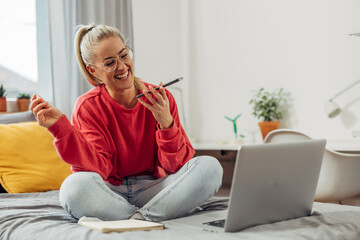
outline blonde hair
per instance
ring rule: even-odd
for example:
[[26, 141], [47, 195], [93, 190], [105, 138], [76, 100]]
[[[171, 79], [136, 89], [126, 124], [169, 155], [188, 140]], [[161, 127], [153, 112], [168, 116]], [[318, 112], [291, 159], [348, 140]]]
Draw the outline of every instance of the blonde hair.
[[[95, 86], [99, 85], [103, 83], [100, 79], [94, 76], [87, 70], [86, 66], [92, 62], [96, 58], [96, 54], [94, 50], [94, 46], [98, 44], [102, 40], [112, 36], [119, 37], [123, 42], [125, 44], [124, 38], [118, 29], [110, 26], [102, 25], [88, 24], [90, 25], [79, 25], [78, 29], [76, 33], [74, 42], [75, 46], [76, 57], [80, 70], [89, 83]], [[141, 91], [145, 88], [140, 79], [134, 76], [134, 84], [137, 89]]]

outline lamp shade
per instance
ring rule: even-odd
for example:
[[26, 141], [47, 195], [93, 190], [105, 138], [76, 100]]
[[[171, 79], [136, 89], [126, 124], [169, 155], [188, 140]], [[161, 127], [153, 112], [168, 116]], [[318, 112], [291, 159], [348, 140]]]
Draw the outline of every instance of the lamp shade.
[[324, 105], [325, 111], [327, 115], [329, 118], [333, 118], [337, 116], [341, 111], [340, 107], [334, 102], [331, 100], [327, 100], [329, 101], [326, 101]]

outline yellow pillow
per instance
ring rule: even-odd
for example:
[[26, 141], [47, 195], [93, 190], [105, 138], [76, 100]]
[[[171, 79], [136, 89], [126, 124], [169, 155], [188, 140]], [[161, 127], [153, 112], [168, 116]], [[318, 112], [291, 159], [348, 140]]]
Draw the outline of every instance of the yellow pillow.
[[46, 128], [39, 126], [37, 122], [23, 122], [25, 123], [4, 124], [0, 124], [0, 182], [4, 189], [9, 193], [39, 192], [59, 189], [64, 179], [71, 174], [70, 166], [61, 160], [57, 154], [56, 150], [52, 143], [54, 138]]

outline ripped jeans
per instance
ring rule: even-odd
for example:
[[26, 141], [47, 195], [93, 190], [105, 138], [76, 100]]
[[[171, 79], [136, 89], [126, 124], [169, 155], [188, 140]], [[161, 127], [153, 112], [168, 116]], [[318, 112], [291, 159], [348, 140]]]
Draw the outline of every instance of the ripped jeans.
[[132, 177], [125, 178], [121, 185], [117, 186], [111, 184], [104, 181], [100, 175], [94, 172], [80, 172], [74, 173], [67, 178], [63, 183], [60, 190], [60, 202], [64, 209], [74, 217], [78, 219], [83, 216], [92, 217], [96, 217], [103, 220], [114, 220], [129, 219], [133, 214], [137, 212], [141, 213], [146, 220], [153, 221], [161, 221], [181, 217], [204, 201], [213, 196], [221, 186], [223, 170], [217, 159], [209, 156], [199, 156], [190, 160], [180, 169], [175, 173], [159, 179], [149, 175]]

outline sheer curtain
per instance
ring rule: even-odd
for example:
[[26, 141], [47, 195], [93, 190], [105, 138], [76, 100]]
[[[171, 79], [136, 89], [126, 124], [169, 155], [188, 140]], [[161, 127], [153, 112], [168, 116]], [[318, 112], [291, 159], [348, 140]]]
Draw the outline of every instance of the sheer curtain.
[[123, 34], [127, 40], [126, 44], [133, 48], [133, 38], [132, 9], [130, 0], [108, 0], [104, 1], [90, 0], [62, 0], [56, 1], [48, 0], [44, 0], [48, 7], [48, 32], [50, 44], [50, 55], [52, 99], [54, 105], [67, 115], [69, 120], [77, 97], [89, 90], [93, 87], [87, 82], [78, 69], [73, 44], [76, 31], [77, 25], [93, 23], [98, 24], [104, 24], [117, 27]]

